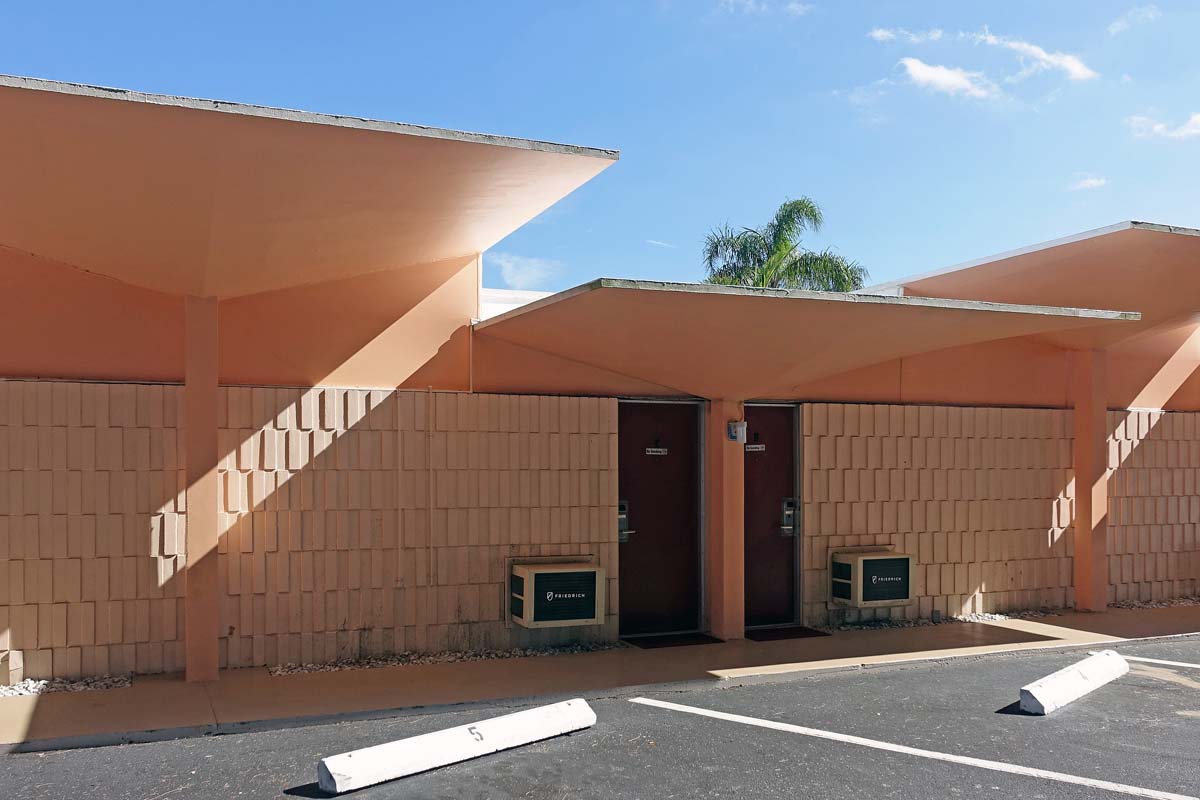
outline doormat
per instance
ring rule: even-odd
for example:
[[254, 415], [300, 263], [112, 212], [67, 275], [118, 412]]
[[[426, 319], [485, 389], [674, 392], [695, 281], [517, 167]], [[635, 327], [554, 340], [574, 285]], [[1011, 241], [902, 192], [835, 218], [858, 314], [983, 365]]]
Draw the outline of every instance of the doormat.
[[829, 633], [800, 626], [791, 626], [787, 627], [746, 630], [745, 637], [750, 640], [758, 642], [829, 636]]
[[721, 643], [721, 640], [702, 633], [677, 633], [673, 634], [642, 636], [621, 639], [627, 644], [643, 649], [647, 649]]

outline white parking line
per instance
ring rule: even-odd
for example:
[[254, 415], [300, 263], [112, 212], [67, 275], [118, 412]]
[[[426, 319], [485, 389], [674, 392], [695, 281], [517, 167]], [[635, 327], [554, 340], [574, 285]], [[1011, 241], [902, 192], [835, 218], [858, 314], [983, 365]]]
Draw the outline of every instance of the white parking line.
[[[1200, 669], [1200, 664], [1173, 661], [1142, 657], [1138, 657], [1121, 654], [1125, 660], [1186, 668]], [[1089, 655], [1095, 655], [1095, 652], [1089, 652]]]
[[667, 702], [638, 696], [629, 700], [634, 703], [749, 725], [897, 753], [1074, 785], [1100, 790], [1159, 800], [1200, 800], [1193, 796], [1171, 793], [1040, 769], [1006, 763], [915, 748], [882, 741], [784, 723]]

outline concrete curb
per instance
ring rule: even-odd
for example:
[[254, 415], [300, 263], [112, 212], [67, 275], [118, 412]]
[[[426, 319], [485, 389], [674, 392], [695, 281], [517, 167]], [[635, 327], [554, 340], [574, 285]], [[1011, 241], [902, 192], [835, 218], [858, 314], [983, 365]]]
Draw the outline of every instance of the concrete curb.
[[1022, 712], [1034, 715], [1046, 715], [1098, 689], [1129, 672], [1128, 662], [1114, 650], [1104, 650], [1021, 688], [1019, 705]]
[[321, 759], [317, 766], [318, 786], [329, 794], [340, 794], [584, 729], [596, 724], [596, 715], [582, 698], [537, 707], [339, 754]]
[[207, 724], [206, 725], [186, 726], [143, 731], [109, 732], [43, 739], [14, 743], [0, 744], [0, 754], [13, 754], [41, 752], [70, 749], [80, 749], [155, 742], [214, 735], [218, 733], [219, 725]]
[[197, 737], [257, 733], [341, 722], [353, 722], [409, 716], [421, 716], [475, 708], [498, 707], [518, 708], [567, 700], [576, 697], [591, 700], [651, 693], [682, 692], [703, 688], [728, 688], [765, 683], [784, 682], [808, 675], [865, 670], [909, 668], [922, 665], [1006, 657], [1035, 656], [1050, 651], [1056, 652], [1094, 649], [1100, 645], [1117, 646], [1200, 637], [1199, 632], [1127, 639], [1114, 642], [1067, 643], [1014, 650], [956, 655], [941, 655], [923, 658], [899, 658], [890, 662], [853, 664], [724, 678], [712, 678], [630, 685], [585, 691], [564, 692], [544, 695], [483, 699], [451, 703], [374, 709], [328, 714], [216, 723], [205, 725], [144, 731], [104, 733], [67, 737], [41, 739], [0, 745], [0, 753], [24, 753], [68, 749], [99, 747]]

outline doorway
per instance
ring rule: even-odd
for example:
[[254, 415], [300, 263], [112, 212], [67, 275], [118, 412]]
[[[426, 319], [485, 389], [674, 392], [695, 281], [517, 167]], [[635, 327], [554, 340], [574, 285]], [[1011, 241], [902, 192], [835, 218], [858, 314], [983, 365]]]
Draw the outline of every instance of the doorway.
[[797, 473], [796, 405], [753, 405], [747, 404], [744, 409], [747, 426], [744, 480], [744, 532], [745, 623], [747, 628], [795, 625], [799, 623], [799, 594], [798, 589], [800, 528]]
[[621, 401], [618, 413], [618, 467], [620, 532], [618, 550], [620, 635], [632, 636], [697, 631], [700, 626], [701, 550], [700, 483], [701, 422], [700, 405], [692, 402], [657, 402]]

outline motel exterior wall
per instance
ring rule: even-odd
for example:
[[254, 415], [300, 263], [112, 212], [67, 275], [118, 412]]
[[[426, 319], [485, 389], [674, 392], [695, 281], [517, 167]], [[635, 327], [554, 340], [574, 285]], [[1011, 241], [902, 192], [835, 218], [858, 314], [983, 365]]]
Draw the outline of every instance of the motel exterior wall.
[[1152, 601], [1200, 594], [1200, 459], [1200, 414], [1136, 410], [1109, 412], [1108, 468], [1109, 472], [1108, 568], [1109, 602]]
[[[615, 640], [619, 607], [616, 531], [616, 403], [614, 399], [376, 390], [224, 387], [220, 390], [219, 547], [220, 664], [225, 667], [328, 661], [394, 652], [546, 645], [580, 637]], [[1074, 522], [1071, 410], [810, 403], [802, 405], [804, 622], [812, 626], [887, 616], [921, 617], [1071, 605]], [[6, 679], [179, 671], [183, 664], [186, 523], [180, 386], [5, 380], [0, 383], [0, 653]], [[1152, 600], [1195, 594], [1200, 587], [1200, 498], [1200, 413], [1109, 412], [1109, 601]], [[607, 569], [607, 622], [597, 629], [528, 631], [506, 622], [506, 567], [513, 560], [588, 560]], [[829, 551], [856, 545], [890, 545], [916, 557], [915, 604], [902, 610], [830, 612], [827, 601]]]
[[[803, 608], [806, 625], [819, 625], [884, 618], [928, 618], [935, 609], [945, 616], [985, 612], [1073, 605], [1072, 578], [1074, 483], [1072, 466], [1070, 410], [819, 403], [803, 406]], [[905, 608], [830, 610], [828, 556], [837, 548], [884, 544], [914, 557], [913, 604]]]
[[[218, 569], [221, 666], [243, 666], [326, 661], [392, 652], [549, 645], [573, 638], [614, 639], [617, 628], [615, 401], [603, 399], [372, 390], [225, 387], [219, 393], [220, 452]], [[181, 390], [179, 386], [0, 380], [0, 675], [5, 680], [180, 671], [184, 664], [185, 487], [182, 472]], [[526, 630], [506, 622], [507, 566], [511, 559], [588, 561], [604, 567], [609, 581], [606, 625], [584, 631]]]
[[2, 380], [0, 384], [0, 680], [175, 671], [183, 668], [185, 539], [186, 517], [179, 386]]
[[[934, 609], [948, 615], [1074, 606], [1073, 566], [1077, 492], [1073, 463], [1073, 410], [1055, 409], [819, 403], [803, 405], [803, 608], [806, 625], [877, 618], [928, 618]], [[1131, 410], [1107, 412], [1107, 553], [1109, 603], [1156, 601], [1200, 594], [1200, 413]], [[856, 546], [887, 546], [914, 556], [914, 604], [900, 609], [829, 610], [828, 558], [833, 549]]]
[[[616, 529], [615, 396], [679, 397], [672, 388], [506, 343], [469, 328], [479, 304], [479, 258], [474, 256], [217, 301], [216, 593], [211, 597], [222, 667], [330, 660], [384, 652], [548, 644], [573, 636], [613, 639], [619, 611]], [[184, 301], [2, 247], [0, 266], [7, 283], [0, 336], [23, 345], [0, 353], [0, 535], [0, 679], [175, 671], [185, 667], [187, 534]], [[890, 544], [917, 557], [917, 602], [905, 615], [1027, 608], [1074, 603], [1076, 496], [1071, 353], [1043, 342], [1019, 338], [905, 357], [794, 388], [804, 405], [803, 611], [807, 625], [825, 624], [829, 550], [854, 544]], [[1156, 357], [1117, 347], [1106, 361], [1107, 405], [1115, 410], [1144, 401], [1168, 412], [1108, 411], [1106, 571], [1108, 601], [1157, 599], [1199, 592], [1200, 355], [1182, 350], [1159, 397], [1144, 392], [1165, 369]], [[741, 452], [721, 439], [725, 422], [740, 415], [740, 400], [709, 399], [706, 461], [706, 623], [717, 636], [741, 636]], [[591, 559], [609, 571], [607, 623], [598, 629], [540, 632], [514, 628], [506, 621], [504, 579], [510, 559]]]
[[[319, 662], [396, 652], [541, 646], [581, 639], [614, 640], [617, 632], [616, 483], [616, 402], [609, 399], [341, 389], [224, 388], [223, 392], [221, 487], [223, 530], [218, 558], [221, 592], [221, 665], [233, 667]], [[512, 561], [584, 561], [604, 567], [608, 580], [606, 624], [597, 628], [528, 630], [507, 622], [508, 564]]]

